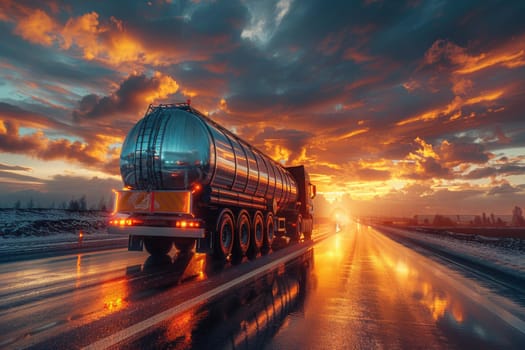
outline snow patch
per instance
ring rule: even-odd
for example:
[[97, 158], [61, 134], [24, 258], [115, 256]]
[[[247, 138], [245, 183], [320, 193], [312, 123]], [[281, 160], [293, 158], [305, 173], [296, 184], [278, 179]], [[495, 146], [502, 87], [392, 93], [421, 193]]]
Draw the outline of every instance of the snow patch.
[[497, 267], [503, 270], [511, 271], [525, 277], [525, 239], [509, 237], [496, 237], [461, 233], [450, 231], [444, 231], [428, 229], [421, 229], [414, 231], [389, 227], [384, 227], [390, 230], [394, 230], [398, 234], [436, 246], [443, 250]]

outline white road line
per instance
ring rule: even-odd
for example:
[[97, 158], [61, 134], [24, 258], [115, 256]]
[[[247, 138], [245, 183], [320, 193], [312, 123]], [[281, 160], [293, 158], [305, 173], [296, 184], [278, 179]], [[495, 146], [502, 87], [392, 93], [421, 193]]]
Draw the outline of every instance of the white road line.
[[122, 330], [115, 333], [105, 338], [99, 340], [83, 348], [84, 350], [105, 349], [112, 347], [136, 334], [144, 331], [165, 320], [176, 316], [186, 310], [193, 307], [214, 296], [248, 280], [257, 275], [280, 265], [287, 261], [304, 254], [306, 250], [310, 249], [313, 245], [308, 245], [295, 252], [273, 261], [269, 264], [262, 266], [231, 281], [221, 285], [207, 292], [186, 301], [178, 305]]

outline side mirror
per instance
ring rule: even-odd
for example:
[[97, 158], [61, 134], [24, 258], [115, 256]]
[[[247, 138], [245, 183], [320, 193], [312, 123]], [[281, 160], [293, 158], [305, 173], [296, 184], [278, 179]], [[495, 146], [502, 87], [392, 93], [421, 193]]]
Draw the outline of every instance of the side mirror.
[[311, 191], [311, 199], [315, 198], [316, 194], [316, 186], [311, 184], [310, 183]]

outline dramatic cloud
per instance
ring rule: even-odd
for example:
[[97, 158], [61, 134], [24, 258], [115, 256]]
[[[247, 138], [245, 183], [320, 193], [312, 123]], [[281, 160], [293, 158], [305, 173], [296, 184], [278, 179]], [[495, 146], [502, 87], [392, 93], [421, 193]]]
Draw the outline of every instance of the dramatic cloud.
[[52, 18], [46, 13], [39, 9], [31, 10], [24, 18], [23, 16], [16, 25], [14, 32], [29, 42], [49, 46], [53, 44], [57, 37], [56, 31], [59, 28]]
[[155, 1], [120, 4], [116, 2], [46, 1], [38, 2], [5, 0], [0, 2], [0, 122], [1, 182], [9, 193], [23, 185], [52, 187], [47, 162], [60, 161], [70, 164], [72, 173], [65, 182], [77, 176], [118, 178], [119, 149], [126, 134], [151, 104], [191, 101], [192, 105], [284, 165], [305, 164], [324, 199], [345, 198], [363, 211], [403, 212], [453, 210], [455, 203], [465, 210], [516, 205], [523, 201], [525, 180], [525, 104], [525, 34], [522, 2], [464, 1], [354, 1], [278, 0]]
[[169, 76], [163, 75], [159, 72], [155, 72], [154, 77], [148, 78], [143, 74], [139, 75], [130, 75], [119, 87], [112, 95], [103, 97], [93, 94], [87, 95], [82, 98], [79, 103], [79, 108], [73, 111], [73, 115], [75, 119], [95, 118], [106, 118], [118, 115], [134, 113], [153, 102], [162, 100], [177, 92], [179, 86], [175, 80]]

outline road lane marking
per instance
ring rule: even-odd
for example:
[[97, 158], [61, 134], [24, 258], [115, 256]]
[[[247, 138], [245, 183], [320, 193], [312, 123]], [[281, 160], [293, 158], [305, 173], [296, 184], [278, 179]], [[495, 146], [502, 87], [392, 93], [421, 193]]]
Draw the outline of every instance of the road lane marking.
[[237, 278], [221, 285], [209, 291], [197, 296], [149, 318], [97, 341], [83, 348], [84, 350], [106, 349], [114, 346], [130, 338], [135, 335], [145, 331], [160, 323], [204, 302], [221, 293], [258, 275], [274, 268], [288, 261], [300, 256], [313, 247], [314, 243], [307, 246], [274, 261], [266, 265], [264, 265]]

